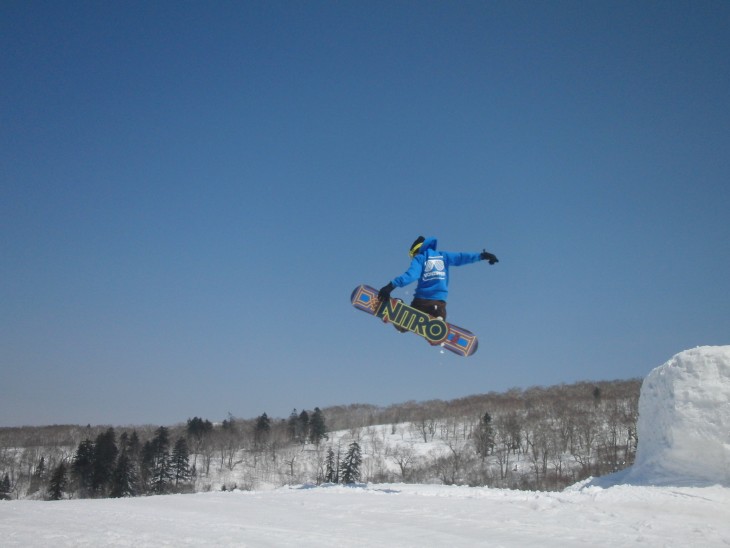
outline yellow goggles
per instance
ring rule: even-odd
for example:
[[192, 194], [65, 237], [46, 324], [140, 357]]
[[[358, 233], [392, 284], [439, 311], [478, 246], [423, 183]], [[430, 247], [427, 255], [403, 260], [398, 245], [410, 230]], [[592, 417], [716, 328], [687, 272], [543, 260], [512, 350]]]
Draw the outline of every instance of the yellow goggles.
[[415, 256], [418, 252], [423, 242], [421, 242], [416, 245], [409, 251], [409, 255], [411, 259], [415, 257]]

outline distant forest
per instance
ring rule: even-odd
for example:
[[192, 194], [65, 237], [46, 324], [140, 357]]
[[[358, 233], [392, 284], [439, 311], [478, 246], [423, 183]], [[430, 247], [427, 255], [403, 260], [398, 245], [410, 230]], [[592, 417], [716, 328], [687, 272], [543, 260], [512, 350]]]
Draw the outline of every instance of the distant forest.
[[515, 389], [446, 401], [409, 402], [385, 407], [357, 404], [291, 412], [288, 418], [271, 418], [265, 413], [251, 420], [230, 416], [218, 422], [196, 416], [174, 426], [134, 426], [126, 427], [61, 425], [38, 427], [0, 428], [0, 499], [30, 498], [41, 499], [124, 497], [223, 489], [247, 489], [305, 483], [402, 482], [451, 484], [549, 490], [561, 489], [584, 478], [614, 472], [632, 464], [638, 440], [636, 434], [640, 379]]

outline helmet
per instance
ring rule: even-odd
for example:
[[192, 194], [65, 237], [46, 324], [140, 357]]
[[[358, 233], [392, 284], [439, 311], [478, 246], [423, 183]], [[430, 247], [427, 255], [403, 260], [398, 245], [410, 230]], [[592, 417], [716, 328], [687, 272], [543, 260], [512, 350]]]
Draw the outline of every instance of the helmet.
[[413, 243], [410, 248], [409, 253], [409, 255], [412, 259], [418, 253], [425, 239], [423, 236], [419, 236]]

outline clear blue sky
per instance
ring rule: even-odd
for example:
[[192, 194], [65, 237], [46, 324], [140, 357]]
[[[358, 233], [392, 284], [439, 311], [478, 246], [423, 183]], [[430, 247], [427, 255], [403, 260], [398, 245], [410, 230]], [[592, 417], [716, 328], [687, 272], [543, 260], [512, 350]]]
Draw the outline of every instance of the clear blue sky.
[[[101, 2], [3, 1], [0, 9], [0, 425], [80, 424], [172, 424], [197, 415], [212, 420], [260, 415], [286, 417], [291, 410], [355, 403], [389, 404], [413, 400], [446, 399], [517, 387], [644, 376], [678, 351], [699, 345], [730, 344], [730, 3], [723, 1], [583, 1]], [[480, 336], [479, 352], [468, 360], [440, 352], [411, 334], [400, 335], [350, 306], [350, 291], [361, 282], [379, 287], [408, 267], [407, 248], [417, 235], [436, 236], [442, 249], [454, 251], [492, 250], [501, 260], [495, 267], [480, 263], [453, 270], [448, 318]]]

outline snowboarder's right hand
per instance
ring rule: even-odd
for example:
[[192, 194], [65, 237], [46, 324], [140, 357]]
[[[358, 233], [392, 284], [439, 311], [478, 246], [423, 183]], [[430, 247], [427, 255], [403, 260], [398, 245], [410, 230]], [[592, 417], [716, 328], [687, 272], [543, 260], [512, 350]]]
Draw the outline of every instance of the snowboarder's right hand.
[[378, 295], [379, 301], [383, 302], [389, 299], [391, 293], [395, 287], [393, 283], [389, 282], [388, 284], [380, 289]]

